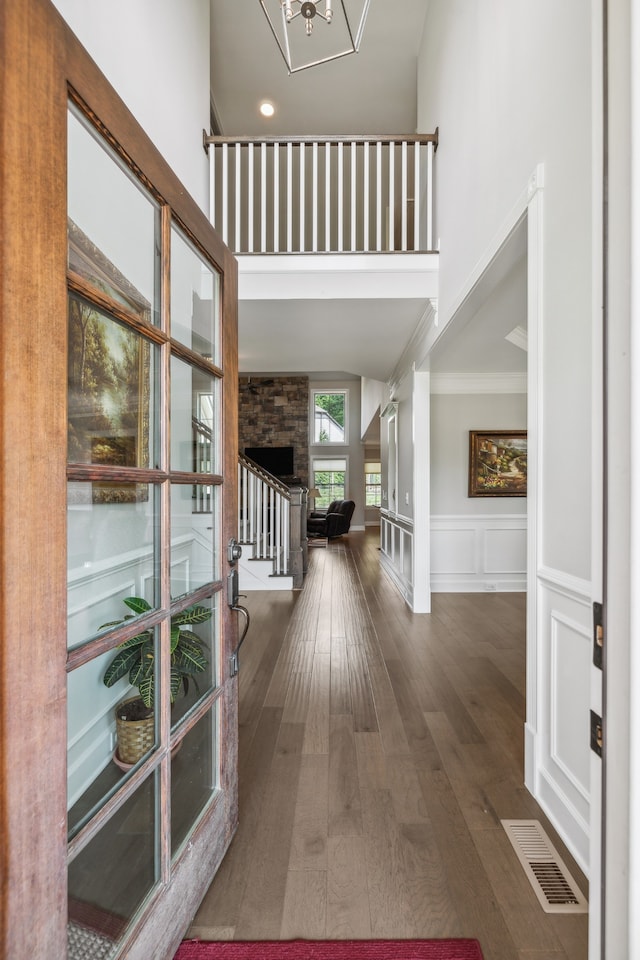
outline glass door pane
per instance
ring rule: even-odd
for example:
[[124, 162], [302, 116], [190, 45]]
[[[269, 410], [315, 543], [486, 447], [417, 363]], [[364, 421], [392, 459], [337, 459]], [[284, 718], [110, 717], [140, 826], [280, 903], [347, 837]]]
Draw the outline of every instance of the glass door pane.
[[220, 275], [211, 267], [177, 228], [173, 226], [171, 238], [172, 281], [171, 288], [171, 325], [172, 337], [199, 355], [215, 364], [220, 365], [219, 347], [220, 305]]
[[179, 751], [172, 752], [171, 848], [174, 855], [192, 831], [194, 824], [211, 799], [218, 786], [217, 759], [215, 754], [216, 732], [218, 721], [218, 710], [215, 706], [198, 722], [181, 742]]
[[[70, 956], [76, 957], [90, 918], [94, 934], [106, 937], [105, 956], [121, 956], [120, 943], [160, 877], [172, 879], [172, 862], [204, 823], [208, 840], [232, 835], [228, 823], [237, 804], [215, 804], [223, 755], [237, 753], [229, 719], [236, 716], [237, 683], [222, 673], [228, 617], [223, 595], [223, 504], [235, 494], [236, 476], [224, 477], [222, 452], [224, 382], [220, 356], [221, 276], [182, 229], [169, 225], [173, 213], [142, 186], [75, 109], [69, 114], [68, 517], [68, 792]], [[220, 744], [221, 717], [225, 719], [228, 743]], [[225, 790], [236, 786], [225, 767]]]
[[119, 944], [137, 911], [159, 881], [160, 872], [156, 841], [159, 804], [159, 777], [152, 774], [107, 822], [99, 832], [68, 865], [68, 960], [104, 960], [117, 954]]
[[70, 271], [118, 302], [129, 312], [151, 323], [157, 324], [159, 320], [158, 272], [159, 268], [159, 245], [155, 242], [158, 230], [158, 206], [86, 122], [72, 110], [68, 113], [68, 218], [69, 238], [68, 261]]

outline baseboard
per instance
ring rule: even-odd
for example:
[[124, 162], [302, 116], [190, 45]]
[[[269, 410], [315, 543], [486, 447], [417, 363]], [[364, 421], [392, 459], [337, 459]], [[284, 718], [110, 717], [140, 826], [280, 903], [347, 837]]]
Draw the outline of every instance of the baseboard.
[[485, 592], [489, 593], [514, 592], [526, 592], [527, 586], [526, 578], [510, 580], [490, 579], [437, 579], [432, 576], [431, 585], [432, 593], [462, 593]]
[[544, 770], [539, 770], [537, 782], [537, 792], [533, 795], [555, 828], [561, 838], [587, 878], [589, 878], [590, 840], [589, 824], [584, 822], [567, 797], [551, 779]]
[[536, 765], [536, 733], [529, 723], [525, 723], [524, 728], [524, 757], [525, 761], [524, 778], [525, 787], [535, 796], [535, 779]]

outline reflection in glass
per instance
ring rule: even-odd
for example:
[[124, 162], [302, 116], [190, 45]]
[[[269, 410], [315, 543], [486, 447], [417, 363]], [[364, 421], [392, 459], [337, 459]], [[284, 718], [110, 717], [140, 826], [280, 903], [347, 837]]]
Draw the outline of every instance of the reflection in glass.
[[[68, 458], [70, 462], [127, 467], [148, 468], [154, 459], [153, 442], [150, 426], [154, 416], [152, 386], [154, 377], [156, 349], [145, 339], [80, 298], [70, 294], [69, 305], [68, 395]], [[94, 491], [94, 502], [109, 502], [97, 487]], [[136, 486], [131, 484], [126, 503], [136, 500]]]
[[[182, 617], [186, 622], [181, 626], [181, 630], [187, 633], [191, 630], [195, 637], [198, 649], [206, 662], [204, 670], [197, 669], [186, 676], [186, 683], [180, 684], [171, 712], [172, 730], [201, 698], [214, 687], [216, 675], [216, 656], [219, 625], [218, 620], [218, 594], [213, 597], [200, 601], [195, 607], [205, 609], [209, 615], [208, 620], [200, 616], [192, 618], [195, 622], [189, 623], [190, 615], [179, 614], [171, 619], [173, 623], [178, 623]], [[187, 635], [185, 647], [185, 653], [189, 655], [189, 639]], [[194, 664], [199, 662], [197, 657], [193, 657]]]
[[131, 312], [150, 322], [157, 323], [157, 286], [159, 249], [156, 243], [158, 214], [156, 205], [86, 124], [70, 111], [68, 117], [68, 206], [69, 228], [69, 267]]
[[220, 365], [219, 350], [219, 313], [220, 279], [218, 273], [210, 267], [174, 227], [171, 236], [171, 336], [178, 341], [215, 364]]
[[[140, 697], [137, 687], [132, 685], [128, 674], [108, 688], [104, 682], [105, 675], [122, 648], [115, 648], [68, 673], [68, 742], [67, 753], [68, 809], [68, 826], [71, 837], [102, 806], [132, 767], [157, 744], [157, 730], [153, 710], [148, 720], [122, 721], [123, 706], [128, 707]], [[153, 637], [151, 650], [152, 670], [156, 662], [157, 640]]]
[[95, 500], [95, 483], [70, 482], [68, 487], [67, 535], [68, 541], [68, 644], [72, 647], [82, 643], [97, 633], [103, 624], [123, 615], [122, 600], [128, 596], [142, 596], [153, 606], [157, 606], [158, 584], [154, 554], [156, 550], [159, 491], [156, 486], [135, 483], [136, 499], [129, 499], [131, 484], [101, 483], [99, 502]]
[[171, 362], [171, 467], [172, 471], [203, 473], [219, 473], [219, 448], [216, 412], [219, 407], [218, 401], [219, 381], [214, 377], [174, 357]]
[[196, 725], [184, 738], [177, 752], [172, 755], [171, 772], [172, 787], [171, 802], [171, 838], [172, 854], [176, 854], [182, 844], [192, 832], [196, 821], [214, 794], [218, 785], [216, 752], [215, 751], [218, 708], [217, 703]]
[[219, 560], [214, 555], [213, 545], [217, 542], [215, 535], [215, 523], [217, 516], [218, 488], [214, 486], [204, 485], [208, 502], [208, 511], [197, 511], [200, 486], [191, 484], [173, 484], [171, 490], [171, 596], [174, 600], [218, 578]]
[[156, 775], [151, 775], [68, 866], [68, 957], [72, 960], [105, 960], [115, 955], [118, 945], [137, 910], [159, 880], [159, 867], [156, 854], [156, 792]]

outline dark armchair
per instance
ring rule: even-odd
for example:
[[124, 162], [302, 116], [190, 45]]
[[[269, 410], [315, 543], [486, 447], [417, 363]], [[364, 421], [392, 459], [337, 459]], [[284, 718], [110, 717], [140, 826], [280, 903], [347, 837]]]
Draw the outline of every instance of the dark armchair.
[[351, 500], [338, 500], [332, 502], [325, 513], [312, 511], [307, 521], [307, 533], [309, 537], [324, 537], [331, 539], [348, 533], [352, 516], [355, 508], [355, 503]]

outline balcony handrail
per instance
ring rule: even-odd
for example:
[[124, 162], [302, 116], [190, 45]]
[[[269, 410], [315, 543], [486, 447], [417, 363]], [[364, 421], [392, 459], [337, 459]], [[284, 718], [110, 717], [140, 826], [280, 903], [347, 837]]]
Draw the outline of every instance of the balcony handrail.
[[205, 146], [209, 150], [211, 187], [211, 222], [235, 254], [377, 253], [434, 252], [434, 157], [438, 143], [438, 130], [432, 134], [362, 136], [313, 135], [267, 138], [204, 136]]
[[256, 144], [260, 143], [273, 144], [309, 144], [316, 143], [320, 144], [357, 143], [380, 143], [385, 144], [406, 142], [411, 143], [434, 143], [434, 152], [437, 151], [439, 139], [439, 128], [432, 134], [417, 134], [409, 135], [405, 134], [389, 135], [340, 135], [336, 134], [322, 135], [255, 137], [244, 135], [229, 137], [218, 135], [208, 135], [203, 130], [203, 143], [205, 151], [208, 155], [210, 146], [221, 144]]

